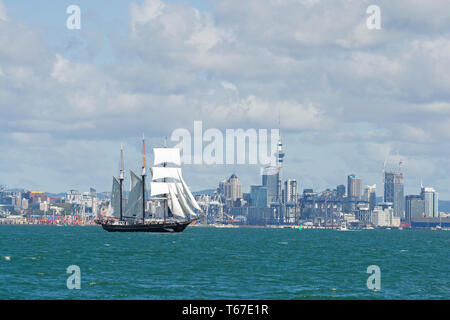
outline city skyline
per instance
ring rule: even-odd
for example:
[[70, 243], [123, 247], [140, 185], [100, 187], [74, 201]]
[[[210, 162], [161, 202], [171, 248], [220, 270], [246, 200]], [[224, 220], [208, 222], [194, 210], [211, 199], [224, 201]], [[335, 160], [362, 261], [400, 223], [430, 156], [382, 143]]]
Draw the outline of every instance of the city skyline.
[[[294, 180], [296, 184], [296, 189], [300, 191], [300, 192], [305, 189], [310, 189], [320, 193], [328, 190], [332, 190], [340, 186], [344, 186], [345, 194], [349, 197], [356, 200], [363, 200], [365, 196], [366, 188], [373, 189], [371, 192], [378, 192], [378, 197], [388, 202], [397, 203], [403, 199], [408, 195], [417, 195], [417, 186], [410, 186], [406, 189], [412, 192], [404, 192], [405, 189], [404, 180], [402, 169], [403, 160], [397, 155], [386, 159], [383, 165], [381, 183], [372, 185], [372, 186], [367, 183], [359, 176], [354, 173], [348, 174], [346, 176], [347, 180], [346, 184], [340, 181], [334, 185], [327, 184], [324, 188], [314, 188], [318, 184], [297, 186], [297, 181], [302, 182], [302, 180], [291, 176], [282, 177], [277, 188], [275, 189], [281, 188], [281, 190], [276, 190], [272, 192], [280, 193], [280, 197], [284, 197], [281, 191], [284, 191], [284, 185], [287, 180]], [[259, 168], [260, 173], [259, 178], [261, 179], [264, 185], [264, 175], [273, 175], [273, 171], [282, 170], [278, 165], [283, 163], [285, 155], [282, 145], [278, 144], [278, 151], [274, 153], [274, 159], [276, 159], [277, 166], [273, 166], [269, 165], [264, 167], [258, 164], [254, 165], [235, 165], [237, 164], [226, 165], [226, 167], [243, 168], [250, 167]], [[398, 194], [399, 200], [395, 200], [393, 191], [396, 186], [389, 187], [393, 180], [397, 176], [401, 177], [401, 182], [397, 182], [401, 185], [401, 195]], [[252, 193], [252, 187], [257, 186], [260, 182], [253, 182], [249, 185], [243, 184], [239, 178], [239, 182], [242, 186], [242, 193]], [[39, 190], [50, 191], [39, 187], [32, 189], [21, 186], [11, 188], [4, 184], [3, 187], [7, 187], [9, 189]], [[83, 188], [72, 187], [64, 189], [48, 193], [56, 194], [63, 193], [69, 190], [83, 190]], [[217, 184], [215, 185], [209, 185], [201, 189], [194, 190], [194, 193], [217, 188]], [[219, 185], [219, 189], [222, 182], [227, 181], [227, 176], [222, 177], [218, 177]], [[140, 165], [135, 163], [134, 168], [124, 169], [137, 172], [137, 168], [141, 168]], [[232, 172], [231, 178], [236, 177], [236, 172], [242, 171], [238, 169]], [[185, 167], [202, 166], [204, 165], [181, 165]], [[282, 153], [281, 162], [278, 159], [278, 152]], [[423, 179], [420, 182], [420, 187], [423, 193]], [[286, 168], [288, 173], [293, 172], [287, 166]], [[119, 177], [120, 174], [118, 169], [118, 173], [112, 176]], [[255, 181], [257, 175], [253, 175], [252, 181]], [[399, 163], [392, 162], [392, 159], [398, 160]], [[124, 182], [129, 183], [129, 179], [125, 178]], [[103, 192], [110, 192], [106, 189], [99, 191]], [[211, 165], [219, 168], [222, 165]], [[402, 204], [403, 208], [397, 210], [404, 210], [404, 203]], [[91, 188], [96, 184], [91, 184], [89, 188]], [[435, 190], [431, 186], [426, 188]], [[387, 190], [386, 186], [391, 189], [393, 190]], [[121, 149], [123, 152], [123, 145], [121, 145]], [[246, 157], [248, 157], [248, 152], [246, 151]], [[278, 180], [278, 174], [276, 174], [276, 179]], [[138, 155], [139, 159], [143, 155]], [[167, 141], [163, 142], [166, 146]], [[244, 169], [246, 173], [248, 174], [248, 171]], [[396, 211], [396, 215], [400, 214]]]
[[[284, 193], [288, 184], [290, 188], [295, 188], [299, 196], [304, 190], [312, 190], [316, 193], [320, 193], [334, 190], [339, 193], [339, 187], [344, 187], [343, 194], [346, 197], [352, 198], [360, 201], [373, 202], [372, 193], [376, 195], [377, 200], [394, 203], [397, 201], [389, 201], [380, 192], [384, 190], [386, 194], [385, 186], [390, 183], [387, 180], [384, 185], [379, 188], [375, 183], [374, 185], [362, 184], [361, 178], [357, 177], [361, 194], [360, 197], [349, 196], [348, 187], [343, 184], [331, 185], [325, 189], [303, 188], [299, 188], [297, 179], [290, 177], [286, 177], [281, 180], [282, 188], [281, 196], [284, 200], [286, 196]], [[203, 189], [193, 190], [194, 193], [198, 194], [202, 192], [219, 189], [226, 193], [223, 184], [237, 178], [239, 182], [239, 190], [238, 195], [251, 194], [254, 187], [265, 187], [268, 177], [278, 180], [278, 174], [275, 167], [268, 166], [262, 170], [259, 176], [259, 182], [243, 187], [241, 180], [234, 172], [228, 177], [219, 177], [215, 184]], [[112, 190], [98, 190], [92, 186], [88, 188], [70, 188], [53, 192], [38, 187], [33, 189], [22, 187], [10, 187], [5, 184], [0, 184], [0, 189], [9, 190], [21, 190], [31, 192], [44, 192], [50, 195], [55, 194], [67, 194], [73, 191], [79, 192], [82, 194], [88, 194], [93, 190], [99, 194], [110, 193]], [[431, 186], [424, 187], [423, 182], [419, 188], [410, 193], [403, 193], [403, 196], [399, 196], [404, 200], [409, 196], [416, 197], [419, 193], [428, 192], [438, 192]], [[269, 191], [268, 202], [272, 195], [272, 201], [277, 201], [276, 196]], [[349, 184], [349, 177], [356, 177], [353, 173], [346, 176]], [[295, 183], [295, 187], [291, 187], [290, 183]], [[390, 174], [399, 174], [392, 172], [387, 172]], [[128, 177], [123, 180], [129, 182]], [[114, 175], [116, 179], [120, 175]], [[233, 196], [234, 200], [239, 197]], [[449, 201], [444, 199], [438, 199], [444, 201]], [[272, 193], [278, 191], [274, 189]], [[91, 191], [83, 191], [88, 189]], [[403, 211], [406, 209], [403, 207]]]
[[[109, 190], [111, 177], [118, 172], [118, 151], [121, 143], [125, 145], [127, 169], [139, 170], [139, 137], [145, 132], [151, 147], [162, 145], [165, 137], [178, 128], [192, 129], [194, 120], [203, 120], [205, 127], [222, 129], [231, 128], [277, 128], [279, 117], [286, 156], [283, 176], [297, 179], [299, 189], [324, 190], [343, 183], [350, 172], [362, 178], [362, 185], [382, 184], [382, 164], [389, 155], [403, 159], [404, 195], [417, 194], [421, 183], [436, 188], [441, 199], [450, 199], [449, 162], [449, 77], [442, 71], [450, 68], [450, 43], [446, 35], [450, 30], [450, 18], [445, 1], [435, 1], [431, 4], [379, 1], [383, 23], [380, 30], [367, 30], [366, 25], [368, 1], [355, 2], [289, 1], [274, 3], [222, 1], [131, 1], [107, 5], [77, 0], [81, 10], [81, 30], [68, 30], [66, 26], [68, 1], [31, 3], [23, 1], [0, 0], [0, 106], [3, 116], [0, 122], [0, 147], [5, 151], [0, 156], [0, 183], [10, 186], [57, 192], [73, 189], [87, 190], [91, 185], [98, 190]], [[207, 189], [233, 172], [239, 176], [246, 191], [259, 182], [260, 166], [206, 166], [192, 165], [186, 178], [194, 190]], [[252, 14], [257, 7], [261, 15]]]

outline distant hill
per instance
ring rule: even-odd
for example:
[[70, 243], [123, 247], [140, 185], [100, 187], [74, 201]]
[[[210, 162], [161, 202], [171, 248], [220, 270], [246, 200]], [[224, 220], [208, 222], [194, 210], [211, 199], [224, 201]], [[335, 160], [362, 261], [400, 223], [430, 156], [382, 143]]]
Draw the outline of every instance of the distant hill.
[[50, 197], [58, 198], [67, 196], [66, 195], [66, 193], [48, 193], [46, 194]]
[[217, 189], [204, 189], [206, 190], [196, 191], [191, 193], [195, 196], [197, 195], [206, 194], [212, 196], [216, 190]]
[[22, 192], [26, 191], [23, 189], [15, 188], [13, 189], [6, 189], [6, 191], [13, 192]]
[[439, 200], [438, 208], [439, 206], [439, 211], [448, 212], [450, 212], [450, 201], [443, 200]]
[[[439, 200], [439, 205], [438, 203], [439, 211], [446, 212], [450, 212], [450, 201], [446, 200]], [[380, 203], [382, 201], [382, 197], [377, 197], [377, 203]]]

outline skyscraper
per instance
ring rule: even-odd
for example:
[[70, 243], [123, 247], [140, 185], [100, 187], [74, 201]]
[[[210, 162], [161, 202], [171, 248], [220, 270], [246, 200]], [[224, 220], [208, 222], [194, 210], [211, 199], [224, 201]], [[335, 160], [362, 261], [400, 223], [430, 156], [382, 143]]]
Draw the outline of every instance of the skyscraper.
[[438, 194], [435, 190], [434, 188], [422, 187], [421, 192], [421, 198], [423, 199], [424, 203], [424, 213], [426, 217], [439, 217], [438, 204]]
[[277, 197], [276, 201], [280, 203], [282, 202], [281, 196], [282, 192], [281, 180], [282, 178], [282, 171], [283, 161], [285, 154], [283, 151], [283, 147], [281, 139], [281, 134], [279, 137], [277, 152], [277, 161], [278, 173], [277, 192]]
[[283, 202], [286, 203], [295, 203], [297, 199], [298, 194], [297, 187], [297, 181], [294, 179], [287, 179], [284, 184], [284, 195]]
[[405, 218], [407, 222], [412, 222], [410, 221], [416, 218], [422, 218], [424, 213], [424, 201], [420, 195], [407, 195], [405, 199], [406, 206], [405, 207]]
[[252, 204], [252, 206], [260, 208], [263, 207], [267, 208], [269, 205], [267, 197], [267, 188], [259, 185], [254, 185], [252, 186], [251, 187], [251, 191], [250, 195]]
[[385, 172], [384, 193], [384, 201], [393, 203], [394, 216], [403, 218], [405, 217], [404, 212], [404, 191], [403, 178], [403, 174], [399, 172]]
[[240, 181], [237, 176], [234, 173], [227, 181], [224, 185], [224, 195], [226, 200], [236, 201], [237, 199], [242, 198], [242, 186]]
[[336, 189], [337, 197], [339, 198], [343, 198], [345, 194], [345, 185], [338, 185]]
[[223, 180], [219, 182], [219, 186], [218, 190], [220, 194], [221, 193], [224, 194], [225, 192], [225, 186], [227, 182], [227, 179]]
[[274, 167], [265, 167], [262, 176], [262, 185], [267, 188], [267, 200], [269, 203], [276, 203], [281, 195], [282, 194], [278, 194], [278, 190], [279, 174], [278, 168]]
[[364, 201], [370, 202], [369, 203], [369, 210], [372, 211], [373, 211], [376, 205], [376, 184], [371, 186], [366, 186], [364, 190]]
[[348, 176], [348, 187], [347, 185], [348, 193], [348, 198], [351, 200], [361, 200], [362, 187], [362, 183], [361, 179], [356, 177], [356, 175], [352, 174]]

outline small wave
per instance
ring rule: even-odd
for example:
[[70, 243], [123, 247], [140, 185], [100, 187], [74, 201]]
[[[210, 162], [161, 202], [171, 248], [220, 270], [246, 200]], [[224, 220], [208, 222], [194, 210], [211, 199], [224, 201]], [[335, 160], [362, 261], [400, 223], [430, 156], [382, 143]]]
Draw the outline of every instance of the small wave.
[[105, 247], [109, 247], [111, 245], [107, 243], [103, 245], [107, 246]]
[[25, 257], [24, 259], [28, 260], [32, 260], [33, 261], [38, 259], [35, 257]]
[[278, 242], [278, 244], [285, 245], [289, 244], [287, 243], [289, 242]]

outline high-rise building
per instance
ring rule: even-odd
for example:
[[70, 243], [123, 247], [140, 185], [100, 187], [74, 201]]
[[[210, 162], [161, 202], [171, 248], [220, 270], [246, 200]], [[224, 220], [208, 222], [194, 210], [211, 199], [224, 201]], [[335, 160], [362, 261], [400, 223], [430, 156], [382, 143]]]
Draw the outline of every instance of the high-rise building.
[[362, 183], [361, 179], [356, 177], [356, 175], [352, 174], [348, 176], [348, 187], [347, 185], [348, 193], [348, 198], [351, 200], [361, 200], [362, 187]]
[[277, 197], [276, 202], [281, 203], [282, 201], [281, 196], [282, 190], [281, 181], [282, 177], [282, 173], [283, 161], [285, 154], [283, 150], [283, 147], [281, 139], [281, 134], [279, 137], [277, 152], [277, 164], [278, 172], [277, 191]]
[[222, 194], [226, 193], [225, 192], [225, 186], [227, 182], [226, 178], [225, 180], [220, 181], [219, 184], [218, 192]]
[[269, 203], [274, 203], [278, 202], [279, 196], [281, 197], [282, 196], [278, 194], [278, 190], [279, 174], [278, 168], [274, 167], [266, 167], [263, 172], [262, 177], [262, 185], [267, 188], [267, 199]]
[[283, 201], [285, 203], [296, 203], [297, 201], [298, 194], [297, 187], [297, 181], [294, 179], [287, 179], [284, 184], [284, 188]]
[[336, 189], [336, 194], [338, 198], [343, 198], [345, 195], [345, 185], [338, 185]]
[[405, 217], [404, 210], [404, 194], [403, 175], [402, 173], [392, 172], [385, 172], [384, 193], [384, 201], [393, 203], [394, 216], [403, 218]]
[[237, 176], [234, 173], [227, 181], [224, 185], [224, 195], [226, 200], [236, 201], [238, 199], [242, 198], [242, 186], [240, 181]]
[[427, 217], [439, 217], [438, 204], [438, 194], [435, 190], [434, 188], [424, 187], [422, 187], [421, 192], [421, 196], [424, 201], [424, 215]]
[[424, 201], [420, 195], [407, 195], [405, 199], [405, 204], [406, 202], [405, 209], [405, 218], [407, 222], [410, 222], [416, 218], [422, 218], [424, 214]]
[[250, 194], [251, 202], [252, 206], [260, 208], [267, 207], [269, 207], [269, 204], [267, 196], [267, 188], [263, 186], [257, 185], [253, 185], [252, 187], [251, 185], [251, 190]]
[[368, 202], [369, 204], [369, 210], [372, 211], [373, 211], [376, 205], [376, 183], [375, 185], [369, 186], [369, 185], [365, 187], [364, 192], [364, 201]]

